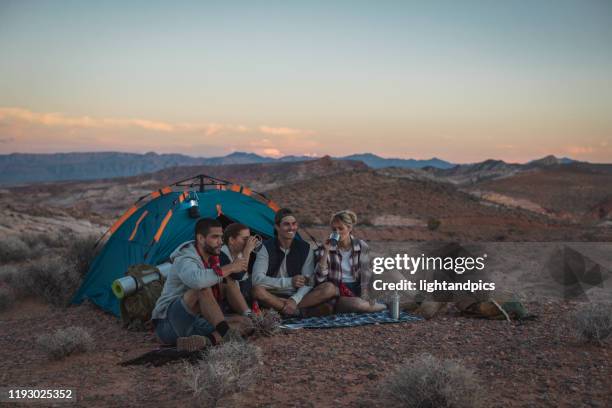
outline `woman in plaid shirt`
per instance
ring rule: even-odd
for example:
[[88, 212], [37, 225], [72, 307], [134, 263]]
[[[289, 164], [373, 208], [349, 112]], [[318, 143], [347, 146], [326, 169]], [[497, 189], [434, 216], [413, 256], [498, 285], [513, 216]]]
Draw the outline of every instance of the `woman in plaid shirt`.
[[323, 249], [315, 268], [316, 278], [318, 284], [329, 281], [337, 286], [339, 295], [335, 311], [340, 313], [355, 312], [378, 312], [386, 309], [386, 305], [376, 303], [370, 299], [369, 290], [372, 273], [370, 265], [369, 249], [365, 241], [353, 237], [352, 232], [357, 220], [356, 214], [348, 210], [342, 210], [331, 217], [330, 224], [333, 231], [339, 233], [338, 245], [331, 243], [329, 239], [324, 242]]

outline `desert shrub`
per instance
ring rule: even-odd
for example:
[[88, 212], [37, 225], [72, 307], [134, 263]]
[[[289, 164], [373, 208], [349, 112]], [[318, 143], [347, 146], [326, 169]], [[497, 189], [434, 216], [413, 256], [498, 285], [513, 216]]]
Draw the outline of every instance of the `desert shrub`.
[[612, 333], [612, 304], [604, 303], [591, 303], [574, 312], [573, 321], [573, 329], [576, 337], [585, 342], [602, 344]]
[[14, 274], [10, 283], [20, 296], [34, 296], [39, 297], [51, 304], [58, 306], [64, 306], [68, 304], [73, 294], [78, 287], [81, 281], [81, 277], [74, 264], [58, 257], [46, 257], [33, 261], [29, 262], [18, 274]]
[[199, 406], [216, 406], [222, 397], [228, 394], [241, 391], [249, 387], [258, 376], [262, 363], [262, 353], [260, 348], [250, 343], [230, 341], [208, 349], [206, 357], [195, 365], [185, 363], [185, 373], [184, 382], [193, 394], [194, 400]]
[[276, 334], [280, 331], [280, 325], [282, 320], [279, 313], [277, 311], [270, 309], [271, 310], [262, 311], [262, 313], [252, 316], [251, 319], [253, 326], [254, 332], [254, 336], [259, 337], [263, 337], [272, 336]]
[[21, 236], [22, 241], [32, 248], [40, 249], [53, 248], [60, 248], [66, 246], [69, 238], [69, 233], [47, 232], [24, 232]]
[[37, 338], [37, 344], [47, 355], [51, 359], [57, 360], [62, 359], [69, 355], [88, 351], [92, 349], [94, 342], [92, 336], [86, 328], [71, 326], [64, 329], [60, 329], [52, 334], [48, 334], [42, 335]]
[[91, 263], [97, 254], [99, 248], [93, 248], [98, 238], [90, 235], [88, 236], [76, 236], [72, 238], [66, 246], [65, 255], [66, 260], [74, 265], [76, 271], [80, 277], [84, 277], [88, 271]]
[[414, 357], [391, 374], [383, 384], [382, 391], [383, 397], [388, 400], [391, 406], [429, 408], [447, 408], [477, 407], [482, 405], [480, 386], [474, 373], [457, 362], [452, 360], [439, 359], [429, 354], [422, 354]]
[[13, 234], [5, 236], [0, 242], [0, 263], [15, 262], [26, 260], [30, 258], [32, 254], [30, 247], [18, 236]]
[[441, 221], [435, 218], [429, 218], [427, 222], [427, 226], [429, 230], [433, 231], [437, 230], [440, 226], [441, 225]]
[[12, 264], [9, 264], [5, 265], [0, 265], [0, 282], [5, 283], [10, 285], [15, 276], [18, 272], [19, 270], [17, 266]]
[[0, 286], [0, 312], [7, 310], [8, 310], [13, 306], [15, 299], [15, 297], [13, 291], [9, 288]]

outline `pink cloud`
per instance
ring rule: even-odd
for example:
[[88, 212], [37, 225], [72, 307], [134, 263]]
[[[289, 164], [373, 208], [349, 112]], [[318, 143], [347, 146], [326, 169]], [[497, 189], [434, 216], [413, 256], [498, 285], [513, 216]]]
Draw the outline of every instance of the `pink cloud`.
[[22, 122], [49, 127], [88, 128], [110, 129], [125, 128], [133, 128], [161, 132], [201, 132], [208, 136], [212, 136], [217, 135], [225, 131], [244, 132], [248, 131], [248, 127], [241, 125], [210, 123], [173, 123], [137, 118], [93, 118], [88, 116], [72, 117], [59, 113], [43, 113], [33, 112], [26, 109], [9, 107], [0, 108], [0, 122]]
[[266, 134], [280, 136], [303, 136], [312, 135], [316, 133], [311, 130], [307, 130], [299, 129], [284, 127], [280, 127], [260, 126], [259, 129], [260, 132]]
[[565, 148], [566, 152], [572, 155], [580, 155], [589, 154], [594, 152], [594, 148], [587, 146], [569, 146]]

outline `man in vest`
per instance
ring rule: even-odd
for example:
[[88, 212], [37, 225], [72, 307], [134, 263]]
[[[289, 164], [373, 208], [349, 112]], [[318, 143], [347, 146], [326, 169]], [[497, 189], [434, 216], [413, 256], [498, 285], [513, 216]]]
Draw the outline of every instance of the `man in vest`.
[[253, 297], [265, 306], [270, 307], [288, 316], [301, 315], [301, 309], [317, 306], [337, 296], [337, 288], [330, 282], [326, 282], [313, 288], [314, 280], [314, 254], [308, 243], [296, 238], [298, 223], [291, 210], [283, 208], [278, 211], [275, 216], [275, 237], [264, 242], [263, 246], [257, 254], [252, 273], [253, 287]]

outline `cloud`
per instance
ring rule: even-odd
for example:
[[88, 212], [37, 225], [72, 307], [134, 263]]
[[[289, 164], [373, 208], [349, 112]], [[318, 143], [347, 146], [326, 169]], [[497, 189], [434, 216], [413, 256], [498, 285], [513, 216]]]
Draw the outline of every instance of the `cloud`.
[[310, 130], [297, 129], [285, 127], [280, 127], [260, 126], [259, 131], [264, 134], [279, 136], [306, 136], [313, 135], [317, 132]]
[[89, 116], [72, 116], [62, 113], [37, 112], [17, 107], [0, 107], [0, 124], [2, 139], [0, 139], [0, 152], [41, 152], [114, 150], [138, 152], [154, 150], [158, 152], [174, 151], [194, 155], [208, 155], [230, 150], [252, 151], [266, 156], [279, 157], [288, 154], [299, 154], [316, 151], [319, 147], [319, 142], [313, 137], [314, 131], [287, 127], [274, 127], [256, 124], [249, 126], [241, 124], [210, 122], [175, 122], [138, 118], [97, 117]]
[[262, 150], [262, 153], [268, 156], [275, 157], [279, 157], [283, 156], [282, 152], [280, 150], [273, 148], [267, 148]]
[[567, 146], [565, 150], [566, 150], [566, 152], [572, 155], [580, 155], [589, 154], [594, 152], [594, 148], [587, 146]]
[[511, 144], [500, 144], [495, 146], [497, 147], [495, 148], [505, 150], [513, 149], [517, 149], [518, 147], [518, 146]]
[[249, 130], [246, 126], [240, 125], [212, 123], [173, 123], [137, 118], [93, 118], [88, 116], [72, 117], [59, 113], [43, 113], [33, 112], [26, 109], [9, 107], [0, 108], [0, 122], [12, 122], [16, 121], [49, 127], [59, 127], [93, 129], [110, 129], [133, 128], [158, 132], [174, 133], [187, 132], [191, 132], [202, 133], [206, 136], [212, 136], [217, 135], [226, 131], [241, 132], [246, 132]]

